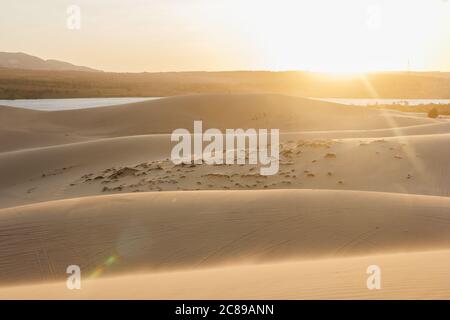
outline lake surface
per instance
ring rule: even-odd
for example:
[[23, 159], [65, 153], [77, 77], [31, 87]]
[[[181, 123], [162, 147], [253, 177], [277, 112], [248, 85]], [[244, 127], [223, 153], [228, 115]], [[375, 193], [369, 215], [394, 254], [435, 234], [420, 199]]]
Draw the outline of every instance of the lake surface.
[[311, 98], [313, 99], [349, 105], [365, 106], [369, 105], [384, 104], [401, 104], [413, 106], [423, 104], [450, 104], [450, 99], [370, 99], [348, 98]]
[[118, 98], [81, 98], [59, 99], [28, 99], [6, 100], [0, 100], [0, 105], [10, 106], [36, 110], [48, 111], [67, 110], [100, 107], [123, 104], [149, 100], [160, 99], [160, 97], [122, 97]]
[[[100, 107], [123, 104], [164, 98], [162, 97], [123, 97], [119, 98], [80, 98], [58, 99], [29, 99], [7, 100], [0, 100], [0, 105], [25, 108], [36, 110], [50, 111], [65, 110], [89, 108]], [[318, 100], [332, 102], [350, 105], [357, 105], [362, 106], [378, 104], [390, 104], [399, 103], [413, 105], [433, 103], [438, 104], [450, 104], [450, 99], [356, 99], [334, 98], [312, 98]]]

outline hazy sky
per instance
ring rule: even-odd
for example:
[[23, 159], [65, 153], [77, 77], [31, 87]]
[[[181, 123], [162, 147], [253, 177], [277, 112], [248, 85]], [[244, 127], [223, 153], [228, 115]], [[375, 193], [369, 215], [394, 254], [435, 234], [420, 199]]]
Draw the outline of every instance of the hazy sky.
[[[21, 51], [44, 58], [57, 59], [110, 71], [234, 70], [241, 69], [334, 71], [406, 70], [433, 70], [450, 71], [450, 0], [233, 0], [38, 0], [0, 0], [0, 51], [16, 52]], [[81, 30], [67, 29], [67, 8], [71, 5], [78, 5], [81, 10]]]

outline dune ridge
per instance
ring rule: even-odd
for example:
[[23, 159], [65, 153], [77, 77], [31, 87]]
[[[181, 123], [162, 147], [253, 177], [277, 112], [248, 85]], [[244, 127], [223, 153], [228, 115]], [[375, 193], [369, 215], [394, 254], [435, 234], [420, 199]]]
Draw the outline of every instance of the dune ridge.
[[111, 270], [130, 271], [134, 269], [159, 270], [205, 267], [221, 263], [271, 261], [283, 258], [308, 258], [333, 257], [392, 252], [406, 252], [450, 248], [450, 198], [351, 191], [320, 190], [291, 190], [241, 191], [167, 192], [98, 196], [48, 202], [0, 210], [0, 236], [5, 239], [0, 246], [0, 281], [38, 281], [64, 278], [67, 264], [75, 264], [90, 273], [111, 256], [120, 257], [120, 263]]
[[[115, 138], [4, 153], [0, 153], [0, 209], [29, 203], [115, 193], [156, 191], [277, 189], [328, 189], [373, 191], [446, 196], [450, 195], [448, 163], [450, 159], [450, 151], [447, 147], [450, 141], [450, 134], [429, 135], [376, 138], [327, 139], [299, 139], [292, 136], [282, 140], [280, 168], [277, 175], [265, 177], [258, 175], [258, 166], [176, 166], [170, 160], [171, 141], [169, 135], [147, 135]], [[107, 178], [121, 168], [129, 168], [136, 173], [114, 179]], [[326, 158], [326, 154], [332, 154], [333, 158]]]
[[[235, 95], [217, 94], [215, 95], [197, 95], [174, 97], [106, 107], [48, 112], [0, 106], [0, 132], [7, 137], [14, 132], [22, 132], [21, 139], [16, 142], [18, 146], [4, 145], [0, 151], [10, 151], [22, 148], [45, 146], [56, 142], [65, 143], [101, 138], [160, 133], [169, 133], [178, 128], [187, 128], [192, 130], [193, 120], [203, 120], [205, 128], [217, 128], [222, 130], [228, 128], [277, 128], [284, 132], [330, 130], [366, 130], [439, 123], [439, 121], [393, 111], [364, 108], [337, 104], [292, 96], [271, 94], [239, 94]], [[40, 144], [35, 135], [42, 136]], [[24, 133], [29, 133], [28, 138]]]
[[[218, 94], [184, 96], [101, 108], [48, 112], [0, 106], [0, 289], [0, 298], [169, 298], [293, 298], [449, 298], [450, 206], [450, 148], [450, 122], [446, 119], [430, 119], [424, 115], [346, 106], [296, 97], [271, 94]], [[176, 166], [170, 160], [170, 132], [177, 127], [191, 129], [194, 120], [202, 120], [205, 128], [277, 128], [281, 129], [280, 170], [275, 176], [261, 177], [257, 166], [243, 165], [220, 166], [194, 165]], [[65, 288], [66, 268], [70, 263], [82, 267], [84, 289], [76, 293]], [[383, 270], [383, 291], [372, 292], [365, 287], [366, 269], [369, 264], [379, 264]]]

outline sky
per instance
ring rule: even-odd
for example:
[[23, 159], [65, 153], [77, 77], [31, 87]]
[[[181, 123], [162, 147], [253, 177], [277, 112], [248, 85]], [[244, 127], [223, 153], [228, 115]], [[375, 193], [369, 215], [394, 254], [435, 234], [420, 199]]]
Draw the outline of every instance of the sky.
[[[126, 0], [0, 0], [0, 51], [28, 53], [46, 59], [56, 59], [109, 71], [119, 72], [216, 70], [305, 70], [325, 72], [357, 72], [394, 70], [441, 71], [450, 71], [450, 0]], [[73, 5], [81, 12], [77, 21], [77, 11], [73, 11]]]

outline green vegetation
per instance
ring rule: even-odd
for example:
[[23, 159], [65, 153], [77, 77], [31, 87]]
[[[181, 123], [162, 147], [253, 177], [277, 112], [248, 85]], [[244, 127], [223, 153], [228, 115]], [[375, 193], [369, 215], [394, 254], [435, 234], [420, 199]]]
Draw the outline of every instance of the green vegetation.
[[428, 117], [433, 118], [437, 118], [439, 115], [439, 113], [437, 109], [435, 108], [437, 107], [433, 107], [428, 113]]
[[425, 104], [410, 106], [412, 105], [394, 104], [389, 105], [379, 105], [369, 106], [372, 108], [387, 109], [396, 110], [404, 112], [425, 113], [431, 118], [436, 118], [440, 115], [450, 115], [450, 104]]
[[115, 97], [169, 96], [174, 95], [225, 93], [276, 93], [320, 98], [371, 98], [375, 90], [380, 98], [433, 98], [437, 99], [450, 98], [450, 73], [430, 72], [417, 73], [411, 72], [372, 73], [364, 77], [359, 75], [349, 76], [334, 76], [320, 73], [302, 72], [268, 72], [264, 71], [216, 72], [179, 72], [157, 73], [117, 73], [97, 72], [29, 70], [0, 68], [0, 99], [49, 98]]

